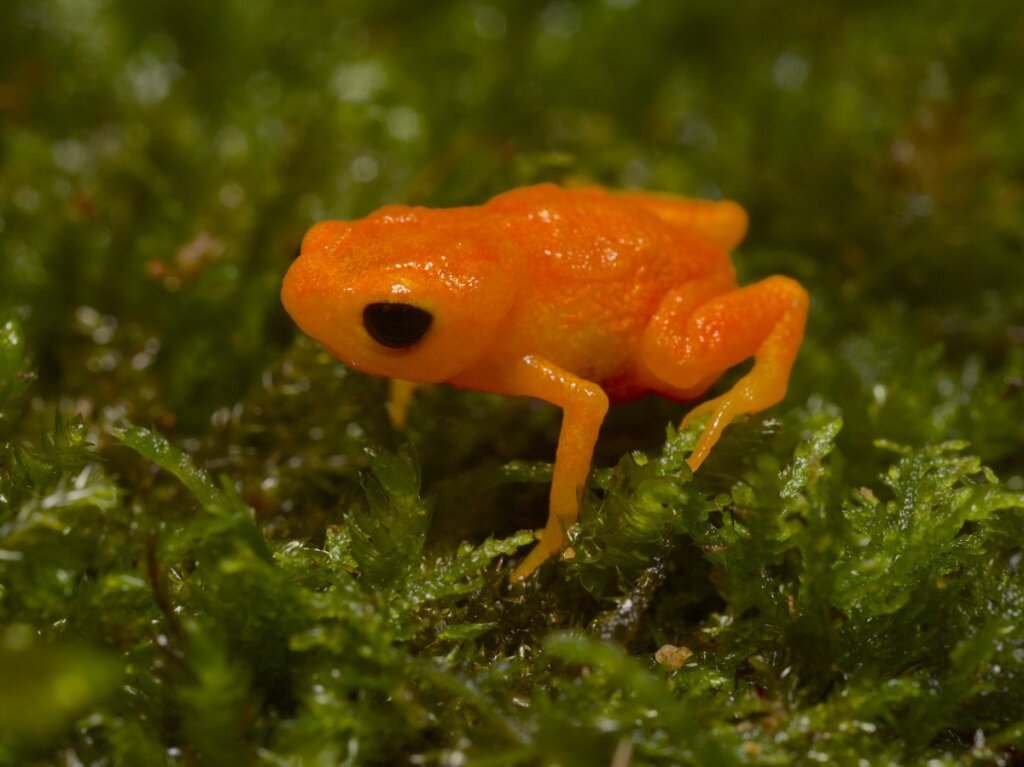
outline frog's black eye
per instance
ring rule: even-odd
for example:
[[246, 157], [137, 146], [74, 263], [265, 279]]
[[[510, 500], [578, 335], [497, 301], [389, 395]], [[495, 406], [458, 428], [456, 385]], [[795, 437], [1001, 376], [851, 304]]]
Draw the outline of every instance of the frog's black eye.
[[421, 340], [428, 330], [432, 321], [432, 314], [422, 309], [405, 303], [371, 303], [363, 309], [363, 322], [367, 331], [373, 339], [383, 346], [394, 349], [403, 349], [411, 347]]

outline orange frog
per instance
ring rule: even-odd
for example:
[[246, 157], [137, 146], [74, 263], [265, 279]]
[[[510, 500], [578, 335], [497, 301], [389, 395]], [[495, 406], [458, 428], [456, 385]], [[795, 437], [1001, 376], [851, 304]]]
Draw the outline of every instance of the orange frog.
[[[809, 297], [799, 283], [778, 275], [739, 289], [727, 252], [741, 241], [747, 226], [746, 213], [736, 203], [702, 201], [642, 192], [612, 193], [599, 188], [567, 189], [546, 184], [505, 192], [481, 206], [438, 210], [394, 205], [354, 222], [323, 222], [310, 229], [283, 283], [282, 302], [299, 327], [356, 370], [410, 382], [442, 382], [483, 391], [538, 398], [562, 407], [563, 415], [552, 480], [548, 521], [537, 545], [513, 573], [513, 580], [524, 578], [567, 543], [566, 531], [575, 522], [596, 439], [610, 401], [628, 400], [650, 390], [677, 400], [697, 399], [730, 367], [753, 355], [756, 364], [730, 391], [691, 410], [681, 424], [711, 414], [687, 463], [696, 471], [734, 417], [766, 408], [782, 400], [805, 325]], [[391, 388], [401, 418], [403, 386]]]

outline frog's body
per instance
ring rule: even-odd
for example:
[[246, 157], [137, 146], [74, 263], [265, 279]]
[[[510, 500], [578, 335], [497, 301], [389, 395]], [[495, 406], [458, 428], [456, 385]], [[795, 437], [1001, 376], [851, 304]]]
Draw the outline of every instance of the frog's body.
[[601, 189], [567, 190], [548, 184], [507, 192], [478, 207], [435, 210], [391, 205], [358, 222], [322, 222], [307, 234], [300, 256], [286, 277], [281, 298], [298, 325], [345, 362], [367, 372], [412, 381], [441, 382], [485, 391], [542, 398], [564, 408], [564, 415], [553, 477], [549, 521], [540, 543], [514, 574], [522, 578], [565, 544], [565, 532], [578, 514], [578, 495], [588, 474], [594, 443], [610, 399], [618, 402], [651, 390], [676, 399], [695, 399], [726, 370], [753, 354], [757, 364], [729, 393], [699, 406], [686, 417], [713, 413], [688, 463], [696, 470], [733, 417], [763, 409], [781, 400], [804, 329], [807, 293], [794, 281], [778, 276], [738, 290], [727, 252], [741, 240], [746, 230], [746, 213], [732, 202], [708, 202], [644, 193], [610, 193]]
[[[527, 274], [528, 290], [522, 290], [508, 316], [507, 326], [514, 332], [504, 335], [500, 351], [511, 356], [535, 355], [602, 387], [613, 401], [622, 401], [651, 389], [674, 394], [671, 385], [649, 375], [638, 352], [644, 332], [664, 296], [677, 286], [718, 276], [724, 289], [734, 285], [733, 269], [725, 251], [698, 238], [689, 227], [668, 224], [645, 204], [651, 195], [613, 195], [601, 189], [569, 191], [548, 185], [507, 192], [484, 206], [493, 218], [478, 221], [485, 231], [498, 232], [514, 246], [515, 271]], [[734, 216], [733, 226], [742, 226], [746, 220], [738, 206], [703, 204], [707, 216]], [[442, 216], [460, 211], [436, 211]]]

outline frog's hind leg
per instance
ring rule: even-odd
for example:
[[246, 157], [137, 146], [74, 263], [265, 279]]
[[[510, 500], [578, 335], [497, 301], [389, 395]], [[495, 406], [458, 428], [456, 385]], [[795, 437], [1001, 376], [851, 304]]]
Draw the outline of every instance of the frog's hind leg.
[[695, 305], [692, 285], [667, 295], [649, 324], [641, 343], [641, 358], [649, 374], [675, 393], [698, 393], [727, 369], [752, 356], [756, 359], [753, 367], [729, 392], [694, 407], [682, 422], [683, 428], [700, 415], [711, 414], [687, 463], [695, 471], [705, 459], [727, 425], [737, 416], [760, 411], [778, 402], [784, 397], [791, 368], [802, 339], [808, 306], [808, 294], [798, 283], [785, 277], [773, 276], [755, 284], [715, 296]]
[[652, 213], [669, 225], [687, 232], [695, 238], [712, 244], [728, 252], [738, 245], [745, 235], [748, 227], [748, 217], [744, 209], [738, 204], [729, 200], [717, 201], [702, 200], [645, 192], [626, 192], [622, 197]]

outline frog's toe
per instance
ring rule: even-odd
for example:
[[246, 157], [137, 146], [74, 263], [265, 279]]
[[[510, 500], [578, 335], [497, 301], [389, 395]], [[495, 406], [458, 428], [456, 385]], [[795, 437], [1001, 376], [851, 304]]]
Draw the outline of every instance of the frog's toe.
[[515, 569], [509, 578], [513, 583], [521, 581], [533, 574], [537, 569], [553, 555], [557, 553], [561, 550], [561, 546], [553, 547], [542, 540], [536, 544], [526, 557]]
[[691, 471], [696, 471], [707, 457], [711, 450], [718, 441], [724, 429], [739, 413], [734, 392], [729, 393], [703, 403], [689, 412], [681, 424], [681, 428], [685, 428], [697, 418], [711, 412], [711, 416], [705, 425], [695, 447], [687, 461]]

